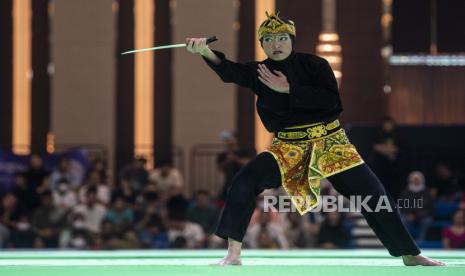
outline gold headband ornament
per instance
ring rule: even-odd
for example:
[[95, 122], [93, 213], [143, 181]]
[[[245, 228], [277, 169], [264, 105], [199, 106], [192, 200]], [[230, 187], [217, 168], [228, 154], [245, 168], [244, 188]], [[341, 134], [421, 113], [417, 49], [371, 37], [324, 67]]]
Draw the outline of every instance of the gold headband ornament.
[[267, 19], [263, 21], [258, 30], [259, 41], [260, 40], [267, 34], [272, 34], [274, 35], [280, 33], [287, 33], [290, 35], [295, 36], [296, 34], [295, 25], [293, 21], [289, 20], [283, 20], [278, 17], [279, 13], [275, 14], [273, 12], [270, 16], [267, 11], [266, 13]]

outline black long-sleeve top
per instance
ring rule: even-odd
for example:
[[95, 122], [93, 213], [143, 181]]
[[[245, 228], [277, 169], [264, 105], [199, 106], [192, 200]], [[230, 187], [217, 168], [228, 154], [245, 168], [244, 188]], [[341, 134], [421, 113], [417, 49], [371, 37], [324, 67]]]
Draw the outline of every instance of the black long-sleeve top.
[[[231, 61], [226, 58], [224, 54], [218, 51], [213, 51], [222, 62], [217, 65], [204, 58], [209, 67], [214, 70], [225, 83], [232, 83], [249, 88], [257, 95], [257, 111], [266, 129], [271, 132], [279, 131], [287, 127], [326, 121], [336, 119], [343, 110], [335, 77], [331, 68], [326, 60], [315, 55], [293, 52], [285, 60], [279, 61], [268, 59], [261, 62], [249, 62], [244, 64]], [[259, 63], [265, 64], [270, 71], [277, 70], [282, 72], [287, 78], [290, 88], [289, 94], [274, 91], [259, 80], [257, 71]]]

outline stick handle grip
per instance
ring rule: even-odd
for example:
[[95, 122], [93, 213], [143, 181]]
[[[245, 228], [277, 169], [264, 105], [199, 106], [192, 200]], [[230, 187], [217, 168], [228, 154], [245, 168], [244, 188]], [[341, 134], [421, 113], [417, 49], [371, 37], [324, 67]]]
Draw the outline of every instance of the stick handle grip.
[[215, 36], [210, 36], [212, 37], [208, 37], [206, 41], [206, 44], [209, 44], [214, 42], [218, 40], [219, 39]]

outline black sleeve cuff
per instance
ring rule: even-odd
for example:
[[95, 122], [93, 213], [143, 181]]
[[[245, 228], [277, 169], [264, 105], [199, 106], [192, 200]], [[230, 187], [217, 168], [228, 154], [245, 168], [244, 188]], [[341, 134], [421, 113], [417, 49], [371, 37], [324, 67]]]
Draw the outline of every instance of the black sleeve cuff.
[[209, 67], [213, 70], [217, 72], [223, 72], [225, 67], [226, 67], [226, 59], [225, 54], [219, 51], [213, 50], [212, 50], [220, 60], [221, 62], [220, 64], [216, 64], [211, 61], [205, 57], [203, 55], [202, 57]]

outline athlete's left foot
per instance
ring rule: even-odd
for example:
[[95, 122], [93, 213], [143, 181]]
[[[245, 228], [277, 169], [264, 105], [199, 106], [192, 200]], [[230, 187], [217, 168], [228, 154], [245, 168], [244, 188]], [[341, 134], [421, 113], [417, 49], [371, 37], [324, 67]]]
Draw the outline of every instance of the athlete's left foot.
[[440, 261], [433, 260], [427, 257], [425, 257], [420, 255], [414, 256], [410, 255], [409, 255], [402, 256], [402, 257], [404, 265], [409, 266], [419, 266], [417, 265], [426, 266], [445, 266], [446, 264]]
[[238, 265], [242, 265], [241, 259], [240, 256], [232, 256], [228, 255], [223, 258], [223, 259], [218, 262], [210, 264], [210, 265], [215, 266], [223, 266]]

